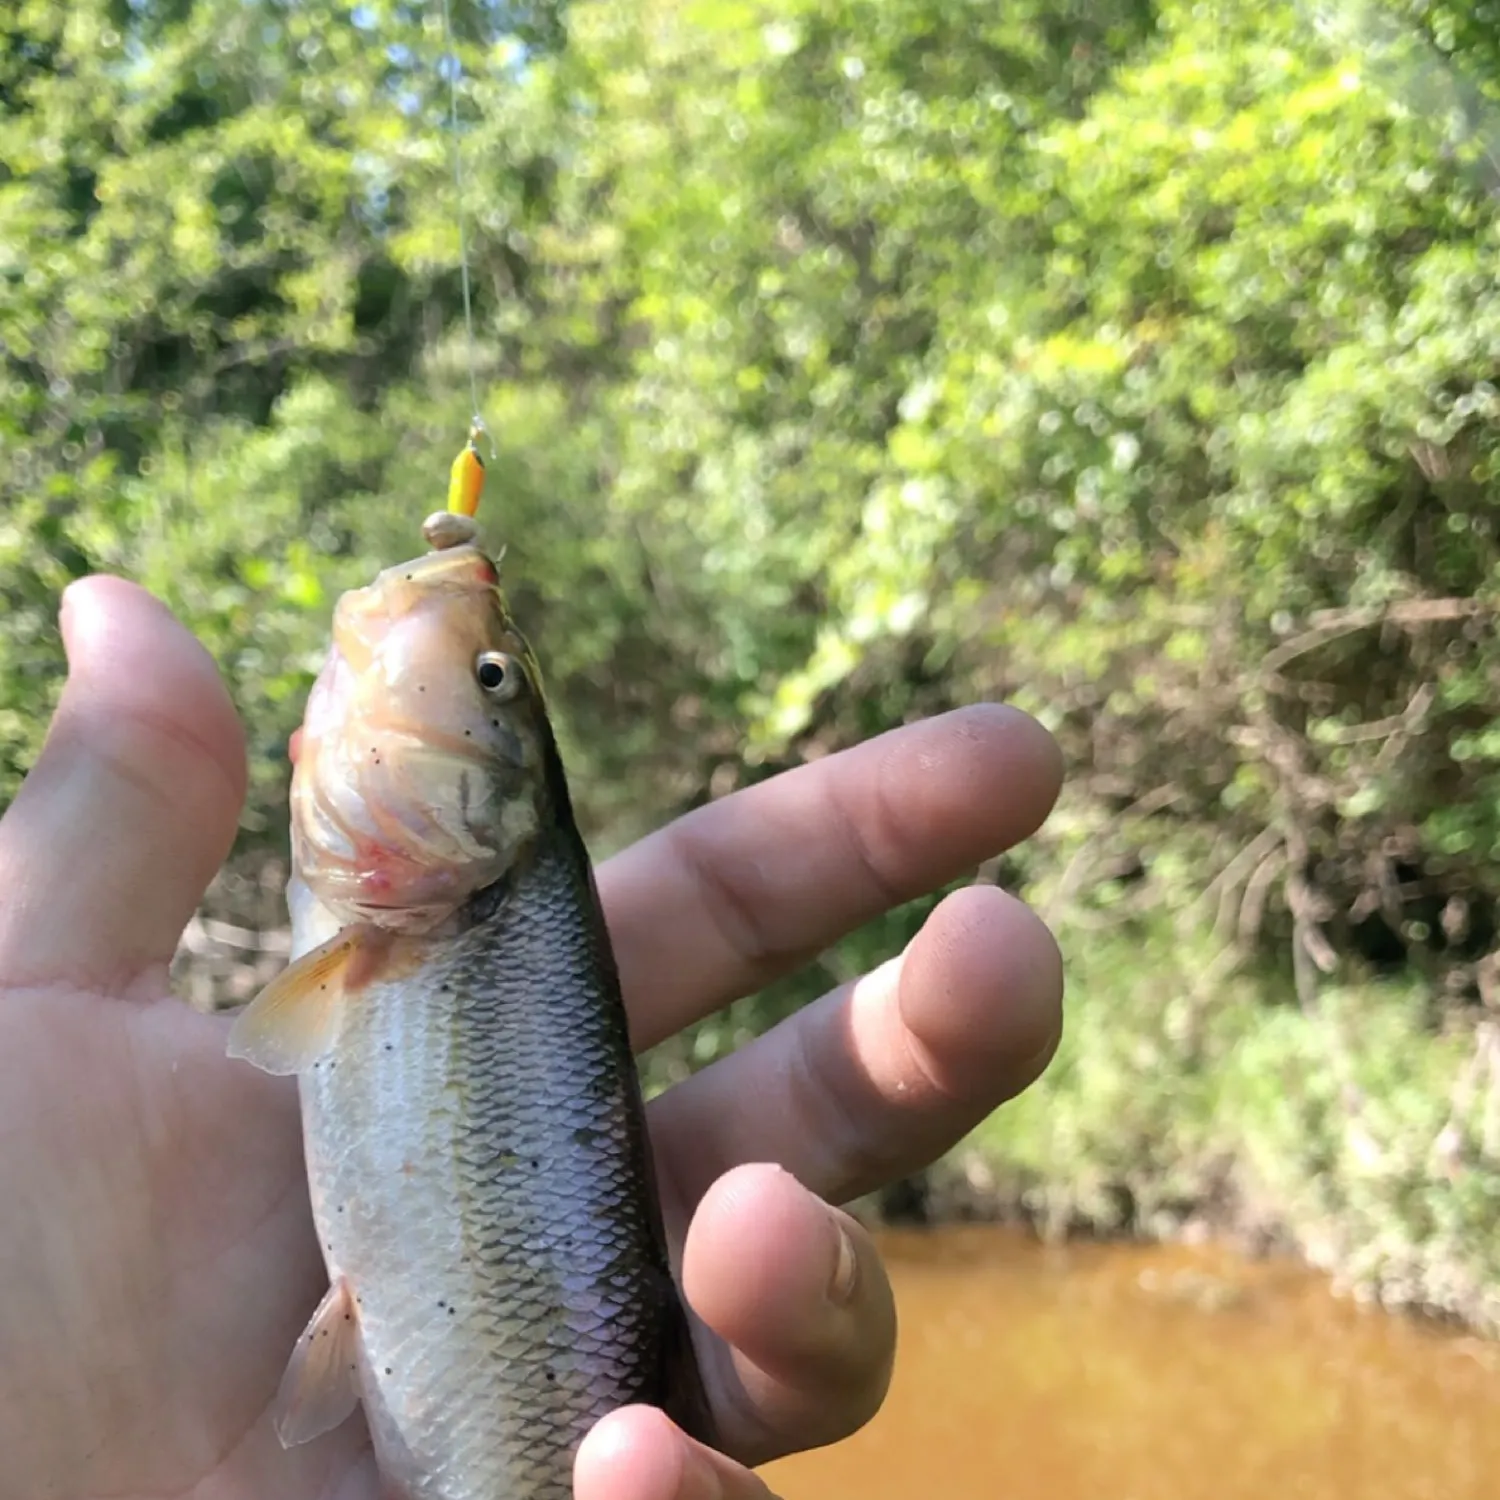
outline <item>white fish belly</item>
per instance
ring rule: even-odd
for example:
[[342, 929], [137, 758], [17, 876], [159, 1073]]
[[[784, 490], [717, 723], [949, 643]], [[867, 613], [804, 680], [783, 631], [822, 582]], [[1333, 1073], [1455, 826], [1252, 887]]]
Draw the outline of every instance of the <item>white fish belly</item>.
[[305, 1139], [315, 1218], [331, 1279], [344, 1278], [355, 1301], [362, 1395], [383, 1475], [408, 1500], [572, 1500], [571, 1459], [580, 1438], [603, 1412], [630, 1401], [650, 1398], [660, 1367], [662, 1274], [649, 1255], [649, 1229], [631, 1186], [621, 1090], [611, 1085], [603, 1046], [593, 1047], [565, 983], [549, 994], [506, 990], [487, 944], [458, 938], [449, 952], [410, 981], [374, 982], [349, 1001], [335, 1047], [301, 1082]]

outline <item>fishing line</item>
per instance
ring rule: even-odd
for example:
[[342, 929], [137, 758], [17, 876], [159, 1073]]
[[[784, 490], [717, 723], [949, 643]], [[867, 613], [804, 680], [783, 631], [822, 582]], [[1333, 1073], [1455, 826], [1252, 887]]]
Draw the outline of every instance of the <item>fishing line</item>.
[[450, 155], [454, 185], [455, 207], [459, 235], [462, 290], [466, 335], [468, 371], [472, 410], [471, 429], [471, 445], [478, 432], [488, 433], [480, 411], [477, 384], [477, 358], [472, 305], [468, 241], [458, 114], [458, 95], [457, 84], [459, 65], [451, 17], [451, 0], [442, 0], [442, 10], [449, 91], [449, 129]]

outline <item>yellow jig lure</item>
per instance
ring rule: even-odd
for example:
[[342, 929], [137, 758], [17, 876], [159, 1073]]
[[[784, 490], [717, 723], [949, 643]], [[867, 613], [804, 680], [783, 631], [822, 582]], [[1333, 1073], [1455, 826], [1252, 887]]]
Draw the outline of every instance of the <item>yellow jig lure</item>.
[[449, 512], [472, 518], [476, 515], [485, 482], [485, 466], [478, 448], [478, 438], [483, 430], [477, 422], [471, 427], [467, 443], [454, 460], [451, 468], [447, 508]]

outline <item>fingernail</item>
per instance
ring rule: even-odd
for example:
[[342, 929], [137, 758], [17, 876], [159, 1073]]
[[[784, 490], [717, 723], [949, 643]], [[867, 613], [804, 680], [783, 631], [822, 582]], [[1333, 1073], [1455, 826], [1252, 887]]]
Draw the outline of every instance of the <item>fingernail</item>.
[[837, 1248], [834, 1268], [828, 1291], [829, 1298], [836, 1306], [845, 1307], [853, 1300], [858, 1278], [858, 1258], [852, 1241], [845, 1227], [835, 1221]]
[[1023, 1066], [1022, 1071], [1029, 1079], [1033, 1080], [1041, 1075], [1051, 1063], [1062, 1040], [1063, 1029], [1060, 1025], [1052, 1034], [1046, 1044], [1034, 1053]]
[[74, 580], [65, 587], [60, 597], [58, 611], [58, 627], [64, 638], [64, 650], [67, 651], [69, 627], [74, 610], [76, 599], [76, 592], [78, 580]]

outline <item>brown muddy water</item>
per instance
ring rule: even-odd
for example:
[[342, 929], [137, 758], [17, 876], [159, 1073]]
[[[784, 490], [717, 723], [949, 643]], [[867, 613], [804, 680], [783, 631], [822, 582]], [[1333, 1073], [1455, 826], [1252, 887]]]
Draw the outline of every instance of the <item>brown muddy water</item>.
[[902, 1335], [891, 1395], [883, 1412], [851, 1442], [768, 1466], [761, 1473], [784, 1500], [1275, 1500], [1500, 1500], [1500, 1348], [1334, 1298], [1326, 1282], [1284, 1262], [1250, 1262], [1218, 1249], [1083, 1246], [1049, 1249], [993, 1227], [882, 1235], [898, 1301]]

